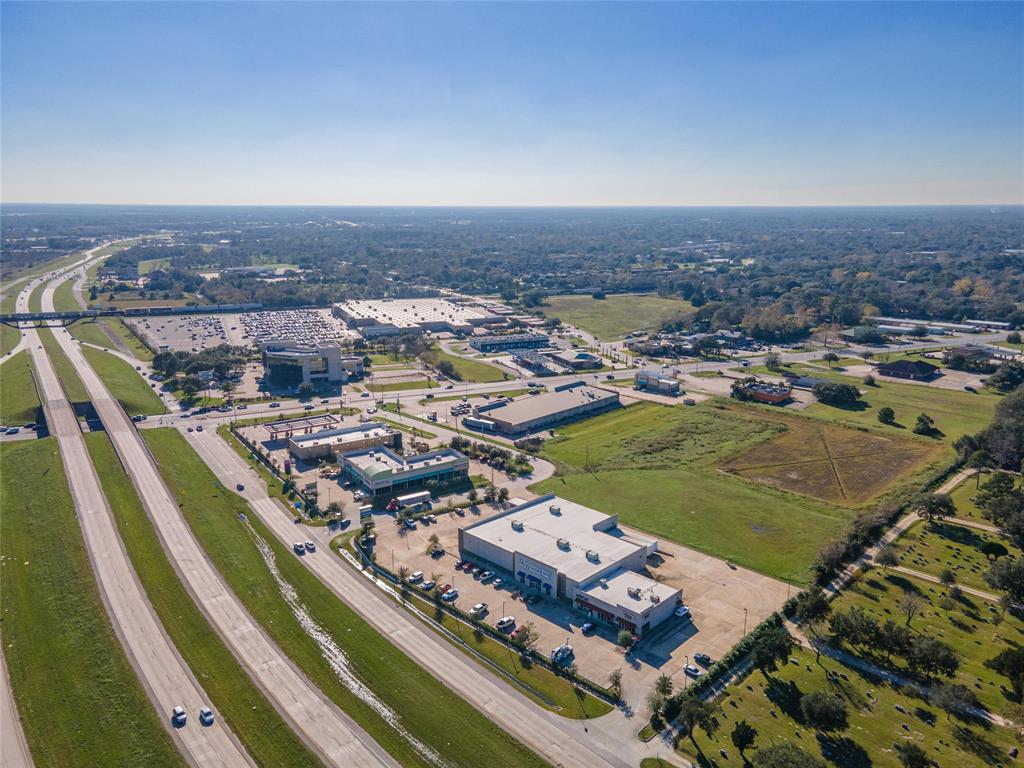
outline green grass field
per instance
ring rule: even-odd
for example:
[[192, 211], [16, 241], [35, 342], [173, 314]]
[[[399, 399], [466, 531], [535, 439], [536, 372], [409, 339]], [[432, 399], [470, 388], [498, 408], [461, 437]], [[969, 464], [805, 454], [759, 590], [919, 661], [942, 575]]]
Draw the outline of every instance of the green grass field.
[[903, 434], [911, 432], [918, 414], [926, 413], [934, 419], [935, 425], [943, 434], [940, 440], [950, 446], [957, 437], [979, 431], [989, 423], [999, 396], [983, 392], [976, 394], [924, 385], [895, 383], [883, 380], [875, 386], [863, 386], [859, 379], [803, 366], [792, 366], [796, 370], [859, 385], [862, 392], [862, 403], [854, 408], [840, 408], [818, 403], [811, 405], [803, 412], [807, 415], [838, 422], [877, 428], [881, 426], [877, 419], [878, 408], [889, 406], [895, 410], [897, 426], [883, 426], [886, 431]]
[[531, 488], [538, 492], [551, 492], [608, 513], [618, 513], [621, 522], [767, 574], [799, 583], [807, 583], [807, 570], [821, 544], [837, 536], [852, 516], [850, 511], [810, 498], [793, 494], [718, 471], [716, 462], [780, 434], [779, 425], [736, 407], [718, 408], [709, 403], [686, 409], [643, 402], [558, 429], [559, 437], [546, 443], [542, 454], [556, 463], [559, 473]]
[[448, 353], [435, 347], [428, 355], [429, 363], [435, 367], [440, 361], [448, 361], [454, 366], [455, 376], [458, 380], [466, 382], [483, 383], [498, 382], [507, 379], [509, 375], [497, 367], [477, 360], [469, 359]]
[[121, 401], [130, 415], [158, 415], [166, 412], [161, 399], [142, 377], [130, 364], [112, 354], [83, 345], [82, 351], [89, 363], [104, 382], [113, 397]]
[[[283, 648], [298, 667], [402, 764], [428, 766], [429, 762], [379, 716], [374, 709], [350, 692], [338, 679], [321, 654], [319, 647], [303, 630], [285, 602], [252, 537], [238, 516], [250, 511], [239, 497], [223, 488], [179, 433], [170, 429], [145, 430], [144, 435], [172, 492], [178, 498], [190, 527], [217, 568], [265, 631]], [[333, 594], [250, 513], [251, 529], [271, 547], [278, 569], [313, 618], [344, 650], [351, 668], [361, 680], [371, 681], [378, 696], [397, 713], [403, 726], [418, 739], [444, 755], [446, 762], [454, 766], [477, 766], [485, 754], [489, 766], [540, 766], [543, 762], [395, 648]], [[453, 739], [452, 729], [457, 723], [458, 737]]]
[[69, 329], [72, 336], [85, 342], [109, 349], [116, 349], [117, 347], [111, 336], [121, 341], [127, 348], [129, 352], [139, 359], [147, 362], [153, 359], [153, 352], [141, 342], [124, 324], [120, 319], [106, 319], [80, 320], [71, 325]]
[[49, 357], [59, 379], [70, 402], [75, 403], [90, 401], [89, 396], [76, 371], [60, 346], [52, 331], [48, 329], [39, 329], [38, 334], [43, 346]]
[[205, 619], [177, 576], [140, 501], [105, 432], [93, 432], [84, 436], [93, 463], [116, 519], [119, 533], [142, 585], [164, 628], [190, 668], [201, 675], [201, 683], [218, 715], [224, 718], [258, 764], [265, 766], [317, 766], [319, 762], [283, 720]]
[[19, 426], [26, 423], [35, 422], [40, 412], [41, 404], [38, 396], [28, 351], [22, 351], [3, 363], [0, 372], [2, 379], [0, 383], [0, 423], [9, 426]]
[[[688, 737], [679, 741], [680, 751], [698, 761], [703, 753], [706, 764], [722, 767], [744, 765], [729, 736], [736, 722], [744, 719], [758, 730], [755, 746], [745, 754], [748, 760], [754, 759], [758, 749], [789, 741], [821, 760], [825, 759], [814, 729], [804, 723], [799, 707], [800, 696], [823, 689], [842, 698], [847, 706], [850, 724], [846, 731], [826, 740], [838, 754], [826, 765], [865, 768], [902, 768], [892, 744], [909, 739], [925, 749], [936, 765], [952, 768], [993, 764], [992, 756], [1003, 757], [1016, 742], [1010, 730], [997, 728], [987, 729], [947, 718], [941, 710], [920, 699], [824, 656], [817, 663], [813, 652], [798, 647], [791, 655], [798, 663], [788, 663], [768, 678], [756, 671], [721, 695], [720, 729], [711, 740], [699, 729], [695, 738], [699, 751]], [[728, 761], [719, 756], [720, 748], [728, 751]], [[829, 671], [838, 676], [829, 679]], [[895, 710], [899, 705], [906, 713]], [[656, 766], [654, 761], [643, 765]]]
[[564, 322], [577, 326], [604, 340], [616, 339], [636, 330], [652, 331], [679, 315], [692, 310], [692, 305], [683, 299], [662, 297], [652, 294], [613, 294], [602, 300], [595, 299], [590, 296], [548, 296], [545, 305], [540, 308], [546, 317], [557, 317]]
[[[0, 356], [6, 355], [9, 352], [19, 343], [21, 336], [20, 331], [16, 328], [6, 325], [0, 325]], [[6, 286], [7, 291], [0, 301], [0, 312], [5, 313], [14, 312], [19, 289], [15, 285]]]
[[957, 583], [989, 592], [995, 592], [983, 579], [983, 575], [991, 564], [980, 548], [988, 542], [998, 542], [1007, 548], [1013, 557], [1021, 557], [1021, 550], [999, 535], [949, 522], [939, 522], [932, 525], [920, 521], [898, 538], [897, 547], [901, 555], [901, 566], [939, 577], [945, 568], [951, 568], [956, 574]]
[[423, 378], [414, 380], [379, 384], [374, 383], [366, 387], [370, 392], [388, 392], [421, 389], [435, 389], [441, 386], [436, 380]]
[[[974, 498], [977, 491], [975, 477], [969, 477], [950, 492], [950, 496], [956, 506], [957, 516], [978, 522], [991, 525], [989, 521], [985, 520], [980, 509], [975, 502]], [[980, 479], [983, 485], [992, 475], [986, 474]]]
[[54, 307], [55, 311], [78, 311], [80, 307], [75, 299], [73, 289], [75, 279], [69, 279], [60, 283], [54, 291]]
[[0, 572], [4, 587], [2, 594], [4, 651], [16, 701], [36, 767], [93, 768], [100, 766], [181, 766], [185, 765], [135, 675], [105, 613], [81, 534], [54, 438], [0, 446], [0, 478], [3, 500]]
[[[1002, 614], [997, 604], [967, 594], [949, 611], [938, 605], [946, 590], [944, 586], [896, 572], [884, 573], [881, 568], [876, 568], [845, 591], [832, 603], [835, 610], [845, 610], [855, 605], [861, 607], [881, 623], [891, 618], [902, 624], [906, 619], [896, 604], [906, 589], [919, 594], [927, 603], [925, 609], [913, 619], [910, 629], [940, 638], [954, 649], [960, 658], [961, 666], [952, 682], [962, 683], [974, 692], [983, 706], [997, 713], [1004, 712], [1011, 703], [1004, 692], [1009, 688], [1009, 681], [983, 664], [1008, 645], [1019, 647], [1024, 641], [1024, 623], [1007, 613], [1004, 621], [992, 620]], [[901, 674], [907, 674], [903, 661], [894, 659], [888, 665]], [[888, 664], [880, 654], [870, 660], [880, 665]]]

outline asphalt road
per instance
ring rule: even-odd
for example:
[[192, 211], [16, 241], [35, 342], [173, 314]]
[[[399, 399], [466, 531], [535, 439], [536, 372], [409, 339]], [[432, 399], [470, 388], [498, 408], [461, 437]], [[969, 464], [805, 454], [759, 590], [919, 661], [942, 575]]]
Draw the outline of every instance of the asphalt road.
[[[323, 528], [297, 528], [289, 512], [267, 495], [265, 485], [224, 440], [211, 431], [187, 433], [187, 438], [226, 487], [233, 488], [240, 482], [246, 486], [241, 493], [255, 513], [286, 547], [298, 539], [314, 538], [319, 542], [318, 551], [302, 558], [302, 562], [339, 597], [385, 637], [435, 677], [552, 764], [569, 768], [635, 768], [641, 757], [647, 756], [647, 747], [632, 736], [641, 725], [627, 722], [620, 712], [614, 712], [615, 728], [602, 717], [601, 724], [585, 730], [587, 724], [548, 712], [458, 651], [398, 606], [330, 551], [329, 542], [334, 535]], [[603, 738], [615, 732], [624, 738]]]
[[[24, 331], [50, 435], [56, 438], [79, 522], [103, 599], [115, 630], [146, 691], [156, 707], [166, 728], [173, 734], [179, 748], [190, 763], [197, 766], [240, 766], [253, 764], [221, 717], [208, 727], [199, 723], [198, 710], [209, 703], [209, 699], [165, 633], [146, 596], [121, 542], [113, 515], [96, 474], [75, 414], [65, 395], [52, 363], [39, 342], [38, 332], [33, 329]], [[174, 727], [170, 719], [172, 708], [181, 705], [190, 717], [185, 727]], [[43, 304], [53, 294], [47, 289]]]
[[[105, 429], [156, 527], [162, 543], [184, 584], [208, 619], [240, 662], [291, 726], [326, 763], [347, 768], [372, 768], [397, 766], [394, 760], [298, 670], [249, 615], [221, 578], [194, 537], [178, 508], [178, 504], [164, 484], [152, 456], [123, 409], [85, 359], [78, 345], [67, 334], [57, 333], [55, 337], [80, 377]], [[51, 309], [53, 293], [50, 285], [43, 296], [44, 309]], [[66, 466], [79, 464], [65, 460]]]

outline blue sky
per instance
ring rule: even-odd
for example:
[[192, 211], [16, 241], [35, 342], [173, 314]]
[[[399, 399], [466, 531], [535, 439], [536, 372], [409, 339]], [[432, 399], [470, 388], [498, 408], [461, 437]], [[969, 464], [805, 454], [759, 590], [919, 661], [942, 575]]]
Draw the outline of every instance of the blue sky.
[[1024, 3], [397, 4], [271, 3], [2, 3], [2, 195], [4, 201], [117, 203], [593, 205], [1024, 203]]

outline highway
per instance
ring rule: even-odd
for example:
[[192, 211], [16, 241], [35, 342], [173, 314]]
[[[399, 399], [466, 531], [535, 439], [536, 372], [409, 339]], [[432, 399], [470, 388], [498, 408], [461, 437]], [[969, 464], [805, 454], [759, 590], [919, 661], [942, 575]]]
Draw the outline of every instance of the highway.
[[[392, 601], [334, 554], [328, 546], [333, 535], [323, 528], [304, 528], [301, 537], [319, 539], [318, 552], [302, 558], [302, 562], [342, 600], [357, 612], [380, 633], [443, 683], [552, 764], [569, 768], [634, 768], [640, 759], [631, 755], [633, 746], [644, 749], [641, 743], [604, 744], [599, 739], [600, 728], [595, 727], [593, 736], [584, 731], [581, 724], [542, 709], [522, 694], [467, 657]], [[186, 433], [187, 438], [225, 486], [232, 489], [241, 481], [246, 489], [239, 493], [262, 522], [288, 547], [296, 538], [296, 527], [289, 512], [267, 495], [265, 485], [229, 445], [212, 431]]]
[[[253, 764], [221, 717], [206, 727], [198, 722], [198, 710], [211, 702], [165, 633], [142, 588], [121, 542], [113, 515], [96, 474], [75, 414], [65, 395], [52, 363], [39, 342], [38, 330], [25, 330], [27, 345], [33, 362], [37, 387], [46, 417], [49, 432], [57, 441], [79, 522], [103, 599], [117, 635], [162, 720], [190, 764], [197, 766], [240, 766]], [[191, 717], [185, 727], [174, 727], [170, 720], [171, 709], [180, 704]], [[27, 294], [22, 293], [17, 301], [27, 301]]]
[[[135, 487], [181, 580], [213, 626], [239, 661], [298, 735], [328, 764], [350, 768], [396, 767], [397, 763], [356, 724], [296, 669], [245, 610], [236, 596], [231, 592], [206, 556], [178, 509], [177, 502], [164, 484], [151, 454], [122, 408], [87, 362], [78, 345], [67, 334], [55, 333], [56, 338], [81, 379], [90, 399]], [[54, 283], [43, 291], [43, 310], [52, 310]], [[77, 473], [87, 457], [64, 461]]]

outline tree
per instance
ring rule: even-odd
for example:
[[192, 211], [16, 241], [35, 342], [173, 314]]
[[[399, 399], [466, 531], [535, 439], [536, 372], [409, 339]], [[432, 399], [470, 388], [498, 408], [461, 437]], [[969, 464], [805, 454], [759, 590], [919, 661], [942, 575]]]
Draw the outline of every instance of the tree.
[[827, 352], [822, 356], [822, 360], [826, 361], [831, 369], [834, 363], [839, 361], [840, 359], [839, 355], [834, 352]]
[[937, 674], [952, 678], [959, 667], [959, 660], [950, 646], [935, 638], [923, 636], [917, 636], [912, 641], [906, 657], [911, 670], [930, 676]]
[[840, 731], [845, 730], [848, 726], [848, 717], [846, 705], [840, 697], [823, 691], [814, 691], [803, 696], [800, 701], [801, 712], [806, 723], [820, 732]]
[[978, 449], [971, 454], [967, 462], [967, 466], [976, 470], [976, 489], [980, 489], [980, 482], [983, 471], [989, 469], [993, 466], [993, 459], [989, 451], [985, 449]]
[[713, 737], [720, 724], [718, 717], [719, 709], [716, 704], [692, 696], [681, 699], [681, 709], [678, 719], [683, 731], [687, 733], [692, 743], [696, 746], [695, 732], [698, 727], [703, 730], [709, 738]]
[[478, 493], [476, 488], [471, 488], [467, 495], [467, 498], [470, 504], [476, 505], [478, 498]]
[[298, 386], [297, 393], [300, 399], [309, 398], [315, 393], [315, 387], [310, 383], [304, 382]]
[[881, 423], [890, 425], [895, 423], [895, 413], [894, 409], [888, 406], [884, 406], [879, 409], [877, 416], [878, 421]]
[[851, 405], [860, 399], [861, 393], [855, 385], [836, 382], [818, 382], [812, 389], [813, 394], [819, 401], [829, 405], [838, 406], [844, 406]]
[[933, 419], [926, 413], [920, 413], [917, 418], [913, 430], [914, 434], [927, 435], [932, 435], [935, 431]]
[[913, 619], [925, 606], [926, 602], [920, 595], [913, 591], [905, 590], [902, 595], [897, 601], [898, 608], [906, 617], [906, 625], [909, 627]]
[[985, 662], [985, 666], [1008, 678], [1012, 686], [1015, 700], [1019, 703], [1024, 697], [1024, 650], [1014, 647], [1007, 647], [994, 657]]
[[868, 373], [863, 377], [862, 382], [865, 386], [869, 386], [872, 387], [876, 386], [876, 380], [873, 374]]
[[507, 487], [502, 487], [498, 489], [497, 496], [497, 501], [502, 504], [506, 504], [509, 500], [510, 496], [510, 493]]
[[665, 704], [665, 697], [656, 690], [651, 690], [646, 697], [646, 701], [651, 713], [650, 717], [652, 722], [659, 719], [663, 708]]
[[940, 520], [945, 517], [955, 515], [956, 507], [949, 495], [943, 493], [923, 492], [914, 496], [909, 503], [912, 510], [929, 522]]
[[941, 572], [939, 577], [942, 584], [948, 588], [952, 586], [956, 583], [957, 577], [955, 571], [950, 568], [944, 568]]
[[536, 642], [538, 638], [538, 633], [535, 626], [532, 621], [528, 621], [518, 627], [515, 633], [515, 642], [525, 650], [531, 648]]
[[793, 645], [793, 639], [783, 627], [775, 627], [761, 634], [755, 643], [752, 652], [752, 663], [767, 677], [769, 672], [776, 671], [778, 661], [783, 661], [788, 657]]
[[932, 686], [929, 695], [929, 701], [947, 713], [947, 719], [950, 719], [952, 714], [963, 715], [974, 705], [976, 699], [969, 689], [960, 684], [940, 684]]
[[730, 736], [733, 744], [739, 752], [742, 758], [746, 763], [745, 751], [753, 746], [758, 735], [758, 731], [745, 720], [739, 720], [735, 724]]
[[1000, 557], [1004, 557], [1008, 555], [1008, 549], [1002, 544], [996, 541], [986, 541], [981, 545], [980, 550], [986, 557], [990, 561], [998, 560]]
[[764, 359], [764, 363], [767, 369], [771, 371], [779, 371], [782, 367], [782, 363], [781, 356], [775, 352], [769, 352]]
[[904, 768], [929, 768], [931, 761], [924, 749], [914, 742], [906, 741], [902, 741], [894, 744], [894, 748], [900, 760], [901, 764]]
[[1024, 558], [1005, 558], [996, 560], [984, 575], [984, 579], [990, 586], [1006, 593], [1008, 597], [1016, 603], [1024, 602]]
[[797, 601], [795, 608], [795, 615], [800, 622], [807, 623], [814, 623], [822, 620], [828, 616], [831, 611], [831, 603], [820, 590], [813, 589], [804, 593]]
[[757, 768], [825, 768], [825, 763], [817, 758], [809, 754], [796, 745], [788, 742], [777, 745], [759, 749], [752, 760], [752, 767]]
[[1007, 343], [1014, 344], [1018, 344], [1018, 345], [1022, 343], [1021, 338], [1022, 340], [1021, 332], [1013, 331], [1008, 334], [1006, 338]]
[[425, 552], [429, 555], [433, 554], [436, 548], [440, 546], [440, 541], [439, 537], [436, 533], [432, 533], [428, 540]]
[[874, 559], [877, 564], [882, 567], [887, 572], [888, 568], [896, 566], [900, 563], [900, 558], [896, 547], [890, 543], [880, 547], [877, 554]]
[[666, 698], [672, 695], [673, 689], [673, 683], [670, 676], [663, 673], [657, 679], [654, 686], [654, 690]]
[[610, 673], [608, 678], [610, 690], [611, 690], [617, 699], [622, 697], [622, 669], [616, 668]]
[[627, 650], [631, 648], [633, 644], [633, 634], [627, 630], [624, 629], [619, 631], [617, 638], [617, 644]]

